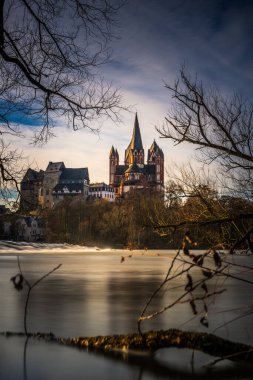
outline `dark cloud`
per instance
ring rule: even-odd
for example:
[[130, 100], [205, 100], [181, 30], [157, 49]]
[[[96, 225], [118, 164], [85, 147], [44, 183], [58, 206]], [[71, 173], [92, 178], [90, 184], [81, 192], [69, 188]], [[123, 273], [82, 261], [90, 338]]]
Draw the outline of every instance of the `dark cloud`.
[[134, 75], [139, 71], [139, 75], [148, 76], [150, 81], [158, 81], [175, 76], [181, 65], [185, 63], [193, 73], [197, 72], [200, 77], [227, 91], [235, 90], [244, 93], [247, 97], [252, 97], [253, 65], [253, 1], [245, 1], [231, 0], [128, 0], [127, 4], [123, 7], [119, 16], [121, 27], [122, 38], [114, 44], [114, 54], [118, 63], [118, 73]]

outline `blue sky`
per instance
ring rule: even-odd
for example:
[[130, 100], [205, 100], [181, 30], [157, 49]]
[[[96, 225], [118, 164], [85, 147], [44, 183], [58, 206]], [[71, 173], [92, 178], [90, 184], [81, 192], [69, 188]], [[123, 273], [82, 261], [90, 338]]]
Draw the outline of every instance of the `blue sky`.
[[[193, 76], [196, 72], [205, 85], [219, 87], [224, 94], [240, 93], [248, 99], [252, 101], [253, 75], [253, 2], [244, 0], [128, 0], [117, 15], [119, 28], [115, 31], [121, 36], [112, 42], [112, 59], [101, 71], [106, 79], [121, 89], [124, 105], [131, 105], [131, 112], [122, 114], [122, 123], [117, 126], [109, 122], [104, 124], [99, 136], [93, 134], [85, 130], [74, 132], [68, 129], [61, 120], [55, 130], [56, 137], [40, 149], [29, 144], [30, 140], [22, 142], [22, 148], [33, 167], [46, 168], [48, 161], [64, 161], [67, 167], [88, 167], [91, 181], [108, 181], [108, 155], [112, 144], [118, 149], [121, 163], [123, 162], [124, 152], [130, 140], [134, 121], [134, 112], [138, 113], [144, 148], [146, 152], [155, 138], [165, 153], [165, 166], [169, 171], [173, 161], [181, 163], [190, 158], [194, 153], [193, 146], [174, 146], [169, 140], [159, 139], [154, 127], [162, 124], [171, 103], [169, 94], [164, 87], [164, 82], [174, 83], [180, 68], [184, 63]], [[25, 127], [29, 136], [31, 128]]]

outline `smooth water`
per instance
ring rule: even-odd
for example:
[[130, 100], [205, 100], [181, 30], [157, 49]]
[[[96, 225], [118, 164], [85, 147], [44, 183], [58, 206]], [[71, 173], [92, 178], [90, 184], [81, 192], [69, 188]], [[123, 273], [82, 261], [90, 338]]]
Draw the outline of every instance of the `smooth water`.
[[[60, 268], [42, 281], [32, 291], [28, 309], [27, 322], [29, 332], [52, 332], [58, 336], [71, 337], [129, 333], [137, 331], [137, 320], [148, 298], [164, 278], [175, 254], [171, 251], [147, 251], [91, 250], [78, 247], [21, 247], [17, 249], [2, 249], [0, 256], [0, 331], [24, 331], [23, 323], [26, 288], [19, 292], [15, 290], [10, 278], [18, 273], [17, 256], [18, 253], [23, 274], [31, 284], [58, 265], [63, 264]], [[170, 374], [170, 379], [181, 378], [176, 369], [176, 358], [180, 357], [180, 370], [184, 369], [189, 374], [189, 364], [192, 360], [187, 357], [188, 353], [184, 353], [184, 365], [182, 365], [182, 353], [178, 354], [178, 350], [161, 350], [153, 357], [128, 357], [125, 362], [118, 358], [84, 352], [76, 349], [30, 339], [25, 346], [25, 339], [18, 337], [7, 338], [2, 336], [0, 340], [0, 379], [95, 379], [109, 379], [113, 377], [124, 379], [153, 379], [165, 378]], [[202, 314], [194, 318], [188, 303], [179, 304], [152, 320], [143, 322], [143, 330], [175, 328], [213, 332], [227, 339], [253, 344], [252, 321], [252, 285], [230, 278], [225, 281], [221, 277], [218, 282], [212, 284], [213, 291], [222, 287], [225, 291], [208, 302], [208, 312], [209, 328], [202, 327], [199, 321]], [[182, 292], [186, 281], [184, 277], [178, 277], [157, 296], [148, 311], [152, 312], [172, 303]], [[253, 281], [253, 271], [243, 268], [230, 269], [232, 275]], [[253, 256], [244, 256], [234, 258], [243, 265], [253, 266]], [[213, 360], [198, 353], [197, 367]], [[174, 366], [173, 370], [168, 365], [170, 361]], [[194, 276], [200, 276], [196, 269]], [[233, 367], [233, 375], [237, 373]], [[243, 313], [248, 315], [242, 318]]]

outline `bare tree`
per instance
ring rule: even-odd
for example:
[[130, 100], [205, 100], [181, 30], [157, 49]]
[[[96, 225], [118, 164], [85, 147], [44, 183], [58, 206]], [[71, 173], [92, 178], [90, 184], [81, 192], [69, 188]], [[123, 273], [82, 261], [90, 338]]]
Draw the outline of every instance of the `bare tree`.
[[22, 178], [25, 166], [27, 165], [27, 161], [22, 152], [17, 149], [12, 147], [10, 143], [6, 143], [2, 137], [0, 139], [0, 197], [2, 202], [2, 200], [13, 208], [13, 207], [17, 206], [19, 189], [19, 184]]
[[[210, 190], [217, 188], [217, 184], [210, 187], [204, 176], [197, 178], [194, 170], [190, 168], [181, 171], [181, 179], [177, 178], [174, 185], [179, 196], [183, 196], [188, 202], [182, 206], [184, 211], [176, 223], [163, 223], [163, 232], [166, 227], [170, 229], [187, 228], [202, 228], [202, 233], [206, 232], [209, 226], [216, 226], [222, 232], [215, 237], [220, 239], [220, 247], [230, 247], [232, 253], [237, 248], [246, 246], [253, 252], [253, 230], [252, 223], [253, 219], [252, 204], [253, 174], [253, 105], [245, 101], [237, 94], [229, 98], [222, 95], [218, 90], [204, 87], [202, 83], [197, 77], [192, 78], [183, 67], [180, 72], [180, 76], [173, 85], [166, 84], [174, 102], [163, 126], [157, 129], [161, 137], [173, 140], [175, 144], [188, 143], [195, 145], [200, 155], [200, 159], [203, 163], [208, 165], [215, 162], [221, 175], [222, 181], [218, 184], [221, 188], [226, 189], [226, 196], [220, 194], [210, 197]], [[211, 236], [213, 240], [213, 245], [217, 246], [219, 240]], [[162, 229], [161, 222], [155, 228]], [[205, 188], [209, 193], [204, 192]]]
[[244, 191], [244, 196], [248, 195], [252, 198], [253, 180], [253, 123], [252, 119], [253, 111], [253, 105], [246, 101], [240, 96], [236, 94], [229, 98], [224, 97], [218, 90], [204, 87], [202, 83], [197, 77], [193, 78], [189, 75], [183, 66], [180, 72], [180, 76], [173, 85], [165, 84], [165, 86], [169, 91], [174, 101], [164, 125], [157, 129], [161, 137], [171, 139], [177, 144], [187, 142], [196, 146], [201, 155], [201, 160], [208, 164], [214, 161], [218, 163], [223, 170], [223, 176], [227, 177], [227, 186], [232, 190], [238, 189]]
[[238, 249], [244, 249], [249, 253], [253, 253], [253, 201], [243, 196], [238, 197], [232, 194], [223, 193], [223, 189], [219, 189], [215, 180], [215, 175], [212, 175], [202, 168], [197, 168], [188, 163], [184, 168], [180, 168], [176, 173], [171, 172], [168, 186], [166, 190], [168, 200], [166, 204], [166, 212], [158, 212], [150, 222], [154, 230], [158, 232], [161, 236], [167, 235], [174, 242], [174, 246], [181, 246], [182, 237], [188, 229], [194, 237], [196, 244], [196, 248], [226, 249], [233, 253]]
[[22, 121], [29, 119], [33, 123], [34, 143], [45, 143], [53, 134], [53, 127], [62, 120], [75, 130], [83, 127], [97, 133], [99, 127], [99, 122], [107, 118], [117, 121], [120, 117], [118, 112], [122, 109], [120, 93], [102, 78], [99, 73], [100, 66], [107, 62], [110, 56], [109, 42], [114, 36], [112, 30], [117, 12], [122, 5], [124, 1], [104, 0], [61, 0], [57, 1], [47, 0], [38, 1], [24, 0], [0, 0], [0, 133], [2, 138], [1, 142], [0, 173], [1, 186], [13, 183], [14, 187], [18, 187], [19, 179], [12, 165], [16, 156], [16, 168], [20, 164], [16, 151], [12, 150], [9, 157], [6, 157], [8, 141], [12, 134], [23, 138]]
[[15, 114], [21, 111], [28, 116], [32, 116], [34, 121], [42, 125], [35, 135], [35, 141], [47, 141], [51, 134], [56, 119], [64, 117], [74, 129], [85, 127], [95, 130], [93, 122], [102, 116], [118, 119], [118, 112], [121, 107], [120, 102], [120, 94], [100, 77], [98, 71], [99, 67], [108, 60], [110, 53], [108, 42], [113, 36], [111, 28], [114, 21], [114, 16], [122, 3], [109, 0], [82, 1], [78, 0], [60, 0], [56, 2], [49, 0], [36, 1], [24, 0], [1, 0], [0, 7], [0, 110], [1, 133], [9, 132], [19, 133], [17, 127], [12, 125]]

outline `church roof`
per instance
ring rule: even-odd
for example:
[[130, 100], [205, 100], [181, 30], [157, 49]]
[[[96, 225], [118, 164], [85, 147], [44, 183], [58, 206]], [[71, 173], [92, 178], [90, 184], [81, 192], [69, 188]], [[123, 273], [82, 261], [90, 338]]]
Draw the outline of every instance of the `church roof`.
[[154, 140], [150, 148], [150, 151], [157, 151], [159, 148], [155, 140]]
[[135, 163], [131, 164], [125, 172], [126, 173], [141, 173], [142, 171], [140, 167]]
[[130, 166], [126, 165], [118, 165], [117, 164], [116, 169], [115, 175], [123, 175], [128, 168]]
[[142, 173], [146, 175], [151, 174], [149, 175], [154, 175], [156, 174], [156, 170], [155, 165], [150, 164], [146, 164], [142, 167], [140, 167], [136, 164], [131, 164], [133, 165], [117, 165], [116, 167], [116, 171], [115, 175], [117, 176], [121, 176], [125, 174], [126, 173], [134, 172], [135, 173]]
[[151, 165], [147, 164], [148, 165], [144, 165], [143, 172], [146, 174], [154, 175], [156, 174], [156, 170], [155, 165]]
[[157, 145], [157, 144], [155, 140], [154, 140], [149, 150], [148, 151], [148, 160], [150, 159], [151, 155], [153, 152], [160, 156], [162, 159], [164, 156], [162, 149]]
[[110, 159], [111, 157], [115, 157], [119, 159], [119, 155], [117, 149], [114, 148], [114, 146], [112, 146], [109, 154]]
[[143, 150], [142, 140], [141, 137], [137, 114], [136, 112], [134, 126], [132, 136], [130, 143], [127, 148], [125, 152], [125, 159], [127, 159], [129, 155], [132, 150]]
[[110, 157], [115, 155], [115, 151], [114, 146], [112, 146], [110, 151], [109, 156]]

